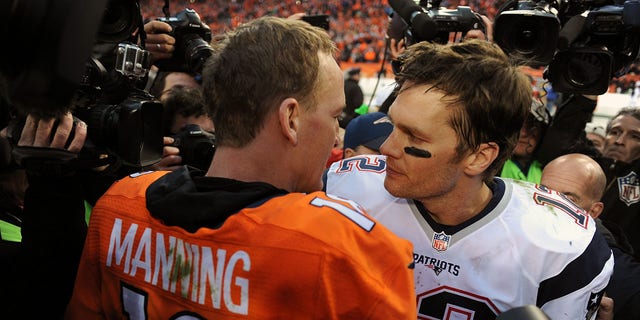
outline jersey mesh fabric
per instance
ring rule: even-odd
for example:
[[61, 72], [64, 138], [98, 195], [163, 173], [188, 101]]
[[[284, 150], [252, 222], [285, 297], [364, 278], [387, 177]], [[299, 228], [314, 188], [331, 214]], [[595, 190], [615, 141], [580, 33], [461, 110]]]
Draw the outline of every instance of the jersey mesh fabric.
[[399, 319], [415, 318], [414, 300], [413, 275], [408, 266], [412, 259], [410, 243], [395, 236], [382, 225], [375, 224], [367, 230], [369, 217], [359, 223], [352, 222], [340, 210], [353, 214], [359, 210], [349, 202], [331, 198], [320, 192], [307, 195], [294, 193], [274, 198], [255, 208], [246, 208], [231, 216], [217, 229], [200, 228], [194, 234], [177, 227], [166, 226], [147, 211], [145, 205], [145, 189], [163, 173], [152, 173], [135, 178], [126, 178], [114, 185], [93, 208], [89, 232], [68, 314], [70, 319], [87, 319], [100, 315], [112, 319], [124, 317], [123, 310], [150, 319], [164, 319], [183, 314], [219, 319], [336, 319], [345, 317]]

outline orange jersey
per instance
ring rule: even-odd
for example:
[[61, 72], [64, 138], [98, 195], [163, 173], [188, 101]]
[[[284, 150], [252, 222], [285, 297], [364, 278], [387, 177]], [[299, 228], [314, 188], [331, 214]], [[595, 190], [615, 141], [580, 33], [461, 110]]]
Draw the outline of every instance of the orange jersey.
[[399, 238], [365, 214], [355, 203], [319, 192], [308, 194], [292, 193], [272, 198], [254, 207], [247, 207], [232, 215], [217, 229], [202, 227], [192, 234], [179, 227], [165, 225], [147, 210], [145, 192], [148, 186], [166, 173], [154, 172], [133, 177], [127, 177], [116, 183], [107, 191], [94, 208], [72, 298], [67, 310], [67, 319], [179, 319], [180, 315], [196, 319], [415, 319], [417, 315], [412, 270], [409, 265], [413, 260], [411, 243]]

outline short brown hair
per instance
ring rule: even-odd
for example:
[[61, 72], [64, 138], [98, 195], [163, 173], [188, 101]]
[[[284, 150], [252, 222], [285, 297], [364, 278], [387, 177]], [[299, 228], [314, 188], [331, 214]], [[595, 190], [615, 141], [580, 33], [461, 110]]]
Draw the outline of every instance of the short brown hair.
[[496, 45], [483, 40], [472, 39], [458, 43], [444, 45], [422, 42], [410, 46], [400, 59], [401, 67], [395, 80], [400, 88], [405, 83], [411, 86], [429, 84], [429, 90], [434, 88], [444, 92], [449, 106], [454, 108], [449, 123], [458, 135], [457, 153], [460, 158], [468, 151], [476, 151], [481, 143], [495, 142], [499, 147], [499, 154], [485, 173], [485, 180], [491, 179], [511, 155], [517, 142], [519, 133], [532, 102], [532, 91], [530, 83], [525, 74], [512, 64], [504, 52]]
[[606, 133], [608, 134], [611, 128], [612, 121], [618, 118], [619, 117], [627, 115], [632, 117], [640, 121], [640, 109], [635, 107], [625, 107], [621, 109], [620, 109], [616, 115], [612, 117], [608, 123], [607, 122]]
[[319, 68], [319, 51], [333, 55], [336, 51], [335, 45], [326, 32], [303, 21], [271, 17], [262, 17], [240, 26], [215, 45], [215, 53], [208, 61], [203, 74], [204, 95], [210, 109], [210, 113], [216, 128], [216, 141], [219, 146], [241, 147], [251, 142], [262, 127], [267, 115], [276, 108], [279, 102], [289, 97], [297, 98], [304, 106], [315, 107], [316, 98], [312, 94], [318, 80]]

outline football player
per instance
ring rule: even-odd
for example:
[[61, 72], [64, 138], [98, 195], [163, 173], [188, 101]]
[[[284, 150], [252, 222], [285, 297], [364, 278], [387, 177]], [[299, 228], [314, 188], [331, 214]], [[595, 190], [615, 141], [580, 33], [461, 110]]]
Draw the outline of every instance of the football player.
[[595, 313], [612, 271], [613, 258], [605, 240], [595, 230], [595, 223], [587, 213], [554, 191], [528, 182], [497, 178], [496, 173], [510, 155], [518, 139], [518, 133], [531, 106], [531, 86], [526, 76], [513, 65], [499, 47], [484, 40], [467, 40], [456, 44], [441, 45], [424, 42], [411, 45], [399, 59], [398, 96], [388, 111], [395, 128], [382, 146], [380, 156], [359, 156], [334, 163], [328, 170], [326, 188], [328, 193], [351, 198], [362, 205], [391, 230], [414, 243], [416, 294], [419, 319], [493, 319], [502, 312], [519, 306], [536, 305], [553, 320], [588, 319]]

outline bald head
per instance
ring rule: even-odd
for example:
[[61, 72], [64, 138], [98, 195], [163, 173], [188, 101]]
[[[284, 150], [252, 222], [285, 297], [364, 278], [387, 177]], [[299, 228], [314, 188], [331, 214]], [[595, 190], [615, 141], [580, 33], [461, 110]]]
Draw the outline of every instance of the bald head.
[[592, 216], [597, 217], [601, 211], [596, 213], [590, 211], [593, 204], [597, 203], [601, 206], [600, 200], [606, 186], [606, 177], [599, 164], [589, 157], [582, 154], [568, 154], [555, 159], [544, 167], [540, 184], [541, 184], [564, 194], [585, 210], [589, 211]]

